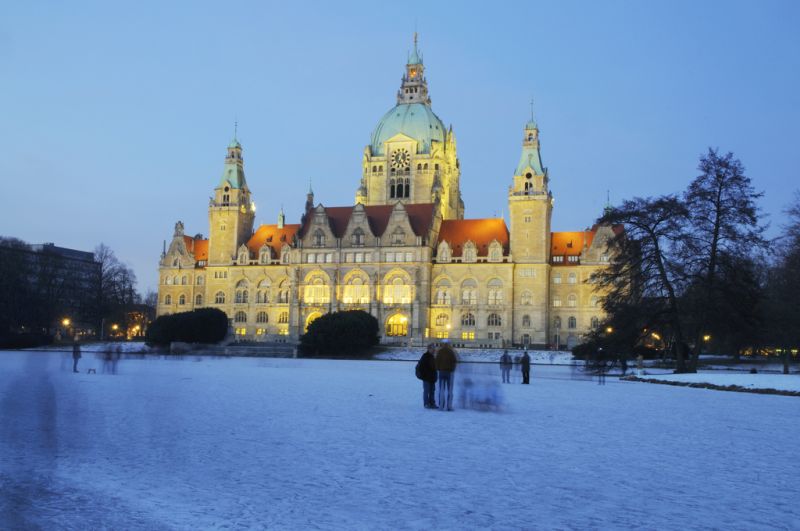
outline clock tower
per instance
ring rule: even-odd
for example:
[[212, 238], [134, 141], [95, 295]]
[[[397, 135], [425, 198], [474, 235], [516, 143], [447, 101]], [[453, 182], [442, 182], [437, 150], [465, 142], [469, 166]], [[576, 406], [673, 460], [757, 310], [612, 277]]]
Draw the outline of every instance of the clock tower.
[[371, 142], [364, 151], [361, 183], [356, 192], [356, 202], [367, 205], [390, 204], [400, 201], [411, 203], [435, 203], [442, 219], [462, 219], [464, 208], [459, 186], [460, 170], [456, 150], [455, 135], [432, 110], [423, 61], [415, 33], [413, 50], [409, 55], [397, 97], [397, 105], [385, 114], [372, 133]]

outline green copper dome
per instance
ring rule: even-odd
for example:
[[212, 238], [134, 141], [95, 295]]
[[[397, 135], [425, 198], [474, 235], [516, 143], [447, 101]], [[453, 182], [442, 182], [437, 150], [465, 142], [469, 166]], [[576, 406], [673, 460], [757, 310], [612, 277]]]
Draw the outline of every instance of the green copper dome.
[[414, 139], [418, 142], [418, 153], [430, 153], [432, 141], [444, 142], [446, 133], [444, 124], [428, 105], [420, 103], [410, 103], [398, 105], [385, 114], [374, 130], [371, 137], [371, 150], [373, 155], [385, 155], [385, 142], [397, 134], [403, 134]]

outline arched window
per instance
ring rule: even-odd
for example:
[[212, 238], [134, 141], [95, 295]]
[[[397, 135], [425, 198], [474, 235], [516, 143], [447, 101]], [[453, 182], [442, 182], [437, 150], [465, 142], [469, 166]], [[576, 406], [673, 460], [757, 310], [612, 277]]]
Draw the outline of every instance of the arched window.
[[[405, 177], [404, 182], [404, 187], [405, 185], [404, 191], [404, 195], [401, 197], [409, 198], [410, 196], [410, 179]], [[405, 173], [408, 174], [408, 168]]]
[[186, 285], [187, 283], [187, 277], [185, 274], [181, 279], [181, 285]]
[[353, 246], [364, 246], [365, 233], [362, 229], [358, 228], [352, 233], [351, 240]]
[[598, 317], [592, 317], [590, 323], [591, 328], [593, 329], [597, 329], [599, 326], [599, 321]]
[[577, 327], [577, 321], [575, 317], [571, 315], [568, 319], [568, 329], [576, 329]]
[[215, 294], [215, 303], [218, 304], [224, 304], [225, 302], [225, 296], [224, 292], [220, 291]]
[[424, 171], [425, 170], [428, 170], [428, 165], [426, 162], [423, 166]]
[[461, 319], [461, 323], [462, 327], [474, 327], [476, 323], [474, 313], [468, 312], [462, 315]]
[[407, 336], [408, 332], [408, 320], [406, 316], [401, 314], [394, 314], [386, 322], [386, 335], [394, 337], [401, 336]]
[[269, 303], [269, 295], [270, 283], [268, 279], [264, 279], [260, 281], [257, 287], [258, 289], [256, 295], [256, 303], [261, 304], [265, 304]]
[[532, 295], [530, 291], [526, 290], [521, 293], [520, 301], [522, 305], [531, 305], [532, 303]]
[[461, 304], [476, 305], [477, 303], [477, 282], [472, 279], [467, 279], [462, 282], [461, 287]]
[[531, 182], [526, 181], [524, 184], [524, 190], [526, 193], [531, 191], [533, 188], [533, 186]]
[[287, 304], [289, 301], [289, 284], [288, 280], [284, 280], [279, 284], [278, 299], [278, 304]]
[[343, 302], [347, 304], [365, 304], [369, 302], [369, 287], [361, 277], [352, 277], [344, 287]]
[[493, 313], [488, 316], [487, 321], [487, 325], [491, 327], [497, 327], [502, 326], [502, 319], [500, 315], [496, 313]]
[[247, 321], [247, 316], [246, 312], [242, 311], [235, 312], [235, 316], [234, 321], [237, 323], [246, 323]]
[[411, 286], [405, 283], [404, 279], [398, 276], [391, 280], [384, 290], [384, 304], [407, 304], [411, 302]]
[[395, 179], [391, 178], [389, 182], [390, 182], [390, 187], [389, 185], [390, 193], [390, 198], [395, 198], [396, 196], [396, 188]]
[[330, 302], [330, 291], [323, 278], [319, 277], [314, 277], [304, 288], [304, 298], [305, 302], [313, 304], [325, 304]]
[[568, 276], [568, 283], [571, 284], [576, 284], [577, 282], [577, 274], [574, 272], [570, 272]]
[[261, 249], [259, 255], [259, 260], [260, 264], [267, 264], [269, 261], [271, 257], [270, 248], [265, 245]]
[[236, 284], [235, 297], [234, 302], [237, 304], [247, 304], [249, 297], [248, 282], [243, 279]]
[[268, 321], [268, 316], [267, 312], [263, 311], [257, 313], [256, 320], [257, 323], [267, 323]]
[[195, 305], [197, 306], [201, 306], [203, 303], [203, 298], [202, 294], [197, 294], [195, 298]]
[[168, 304], [166, 305], [172, 304], [172, 296], [168, 294], [164, 297], [164, 304]]
[[437, 315], [436, 320], [436, 326], [439, 327], [444, 327], [448, 325], [450, 321], [449, 315], [444, 313], [441, 313]]
[[173, 279], [174, 286], [175, 285], [179, 285], [179, 277], [176, 275]]
[[555, 273], [553, 276], [553, 284], [561, 284], [561, 273]]
[[196, 284], [199, 285], [203, 285], [204, 280], [203, 277], [204, 276], [197, 276], [196, 280]]
[[416, 168], [418, 172], [422, 170], [422, 164], [420, 163], [418, 163]]
[[279, 324], [287, 324], [289, 319], [289, 313], [285, 311], [279, 314], [278, 321]]
[[175, 258], [172, 263], [173, 267], [178, 267], [180, 264], [180, 262], [179, 258]]
[[173, 281], [172, 277], [171, 276], [167, 276], [164, 280], [164, 284], [168, 285], [172, 285]]
[[526, 328], [530, 328], [531, 324], [531, 319], [529, 315], [523, 315], [522, 320], [522, 327]]
[[321, 247], [325, 246], [325, 234], [321, 229], [317, 229], [314, 233], [313, 240], [313, 245], [316, 247]]
[[503, 297], [502, 282], [499, 278], [494, 278], [489, 281], [488, 286], [488, 305], [498, 305], [503, 303]]
[[560, 316], [556, 316], [554, 319], [554, 328], [556, 329], [560, 329], [562, 325], [561, 317]]
[[558, 295], [554, 295], [552, 300], [553, 304], [553, 307], [561, 307], [562, 305], [561, 297]]
[[434, 303], [441, 305], [447, 305], [451, 304], [450, 283], [448, 280], [444, 279], [437, 283], [435, 294]]
[[599, 307], [599, 298], [596, 296], [592, 296], [590, 300], [590, 306], [593, 307]]
[[242, 248], [239, 252], [238, 257], [238, 264], [241, 265], [246, 265], [249, 259], [249, 252], [246, 248]]
[[568, 297], [567, 302], [567, 306], [569, 307], [573, 307], [573, 308], [577, 306], [577, 296], [574, 294], [570, 294]]
[[372, 167], [372, 172], [377, 172], [377, 167], [378, 166], [374, 165]]
[[186, 296], [183, 294], [182, 293], [179, 297], [178, 302], [179, 306], [180, 304], [181, 306], [186, 304]]

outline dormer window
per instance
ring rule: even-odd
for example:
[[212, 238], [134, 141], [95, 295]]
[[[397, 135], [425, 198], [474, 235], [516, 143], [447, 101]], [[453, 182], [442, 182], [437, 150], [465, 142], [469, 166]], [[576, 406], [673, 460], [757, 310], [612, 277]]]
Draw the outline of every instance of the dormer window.
[[313, 239], [313, 245], [316, 247], [321, 247], [325, 246], [325, 235], [323, 231], [319, 229], [316, 230], [314, 234]]
[[356, 229], [353, 233], [351, 237], [352, 245], [355, 246], [364, 246], [364, 232], [360, 229]]

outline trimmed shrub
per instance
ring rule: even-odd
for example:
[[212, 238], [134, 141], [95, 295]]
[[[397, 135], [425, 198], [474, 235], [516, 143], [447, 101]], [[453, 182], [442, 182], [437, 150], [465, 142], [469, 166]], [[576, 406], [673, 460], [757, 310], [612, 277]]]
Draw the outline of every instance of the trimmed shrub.
[[307, 333], [301, 336], [300, 351], [305, 356], [351, 356], [360, 354], [377, 344], [379, 327], [376, 318], [370, 314], [361, 310], [342, 311], [325, 314], [312, 322], [309, 326]]
[[165, 346], [175, 341], [193, 343], [216, 343], [224, 339], [228, 331], [228, 318], [224, 312], [215, 308], [204, 308], [196, 310], [173, 314], [159, 317], [148, 326], [146, 337], [147, 345], [160, 345]]

